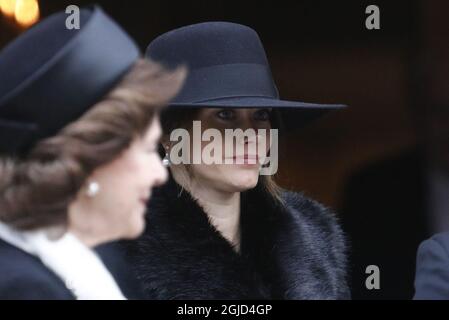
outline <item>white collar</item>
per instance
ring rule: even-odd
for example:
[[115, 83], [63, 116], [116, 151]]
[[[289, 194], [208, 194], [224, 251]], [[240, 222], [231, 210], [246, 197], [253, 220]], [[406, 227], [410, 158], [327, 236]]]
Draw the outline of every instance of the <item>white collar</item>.
[[83, 244], [79, 239], [69, 232], [65, 233], [62, 237], [57, 240], [53, 241], [48, 238], [48, 230], [41, 229], [36, 231], [21, 231], [0, 222], [0, 238], [12, 245], [32, 255], [36, 256], [41, 260], [43, 264], [51, 270], [63, 280], [67, 287], [74, 295], [78, 300], [126, 300], [112, 276], [95, 252]]

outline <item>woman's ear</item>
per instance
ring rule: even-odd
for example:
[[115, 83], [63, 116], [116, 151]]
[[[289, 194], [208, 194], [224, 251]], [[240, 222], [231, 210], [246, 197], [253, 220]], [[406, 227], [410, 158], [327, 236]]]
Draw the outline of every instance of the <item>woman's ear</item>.
[[169, 145], [170, 139], [169, 141], [169, 136], [164, 134], [160, 139], [159, 144], [160, 142], [159, 146], [158, 151], [159, 149], [159, 155], [162, 157], [160, 158], [164, 158], [166, 153], [167, 147]]
[[165, 150], [170, 149], [171, 145], [170, 136], [167, 134], [163, 134], [160, 140], [160, 142], [161, 144], [164, 149]]
[[170, 139], [169, 141], [169, 136], [167, 134], [163, 134], [160, 139], [160, 142], [164, 148], [165, 149], [168, 144], [169, 146]]

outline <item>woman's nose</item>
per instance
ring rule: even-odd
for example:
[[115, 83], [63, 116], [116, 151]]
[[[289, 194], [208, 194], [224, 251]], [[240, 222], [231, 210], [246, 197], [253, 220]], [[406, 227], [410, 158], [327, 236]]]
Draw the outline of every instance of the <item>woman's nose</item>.
[[259, 137], [256, 129], [253, 130], [244, 132], [239, 138], [238, 141], [239, 144], [246, 146], [253, 145], [257, 145]]
[[268, 128], [264, 125], [259, 123], [259, 122], [249, 119], [245, 119], [238, 124], [238, 128], [242, 129], [244, 131], [251, 129], [255, 131], [257, 135], [259, 129], [266, 129]]

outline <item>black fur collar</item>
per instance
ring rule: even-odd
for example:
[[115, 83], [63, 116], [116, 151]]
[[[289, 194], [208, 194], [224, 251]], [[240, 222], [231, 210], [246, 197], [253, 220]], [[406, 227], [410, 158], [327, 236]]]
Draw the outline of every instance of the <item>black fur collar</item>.
[[155, 190], [149, 206], [147, 221], [147, 229], [143, 237], [136, 242], [133, 261], [148, 298], [155, 299], [329, 299], [348, 298], [345, 276], [345, 267], [346, 263], [343, 237], [333, 215], [328, 213], [325, 208], [297, 193], [284, 192], [285, 206], [280, 205], [259, 186], [250, 191], [242, 193], [241, 210], [241, 255], [235, 252], [228, 241], [211, 225], [206, 214], [186, 191], [181, 192], [180, 187], [171, 179], [167, 184]]

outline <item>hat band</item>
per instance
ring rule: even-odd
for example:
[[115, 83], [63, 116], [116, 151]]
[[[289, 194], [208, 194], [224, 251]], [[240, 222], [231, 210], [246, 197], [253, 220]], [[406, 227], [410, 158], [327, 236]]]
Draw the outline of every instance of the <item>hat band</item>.
[[[32, 139], [33, 135], [36, 135], [38, 130], [37, 126], [35, 124], [19, 122], [12, 121], [0, 118], [0, 145], [3, 146], [9, 146], [9, 148], [14, 148], [18, 145], [24, 144], [31, 139]], [[5, 149], [5, 147], [1, 147], [0, 150]]]
[[244, 63], [238, 64], [229, 64], [206, 67], [198, 69], [189, 70], [188, 77], [182, 90], [172, 102], [175, 103], [198, 103], [210, 100], [233, 97], [240, 97], [255, 96], [279, 99], [278, 91], [273, 81], [270, 69], [266, 66], [258, 64]]

